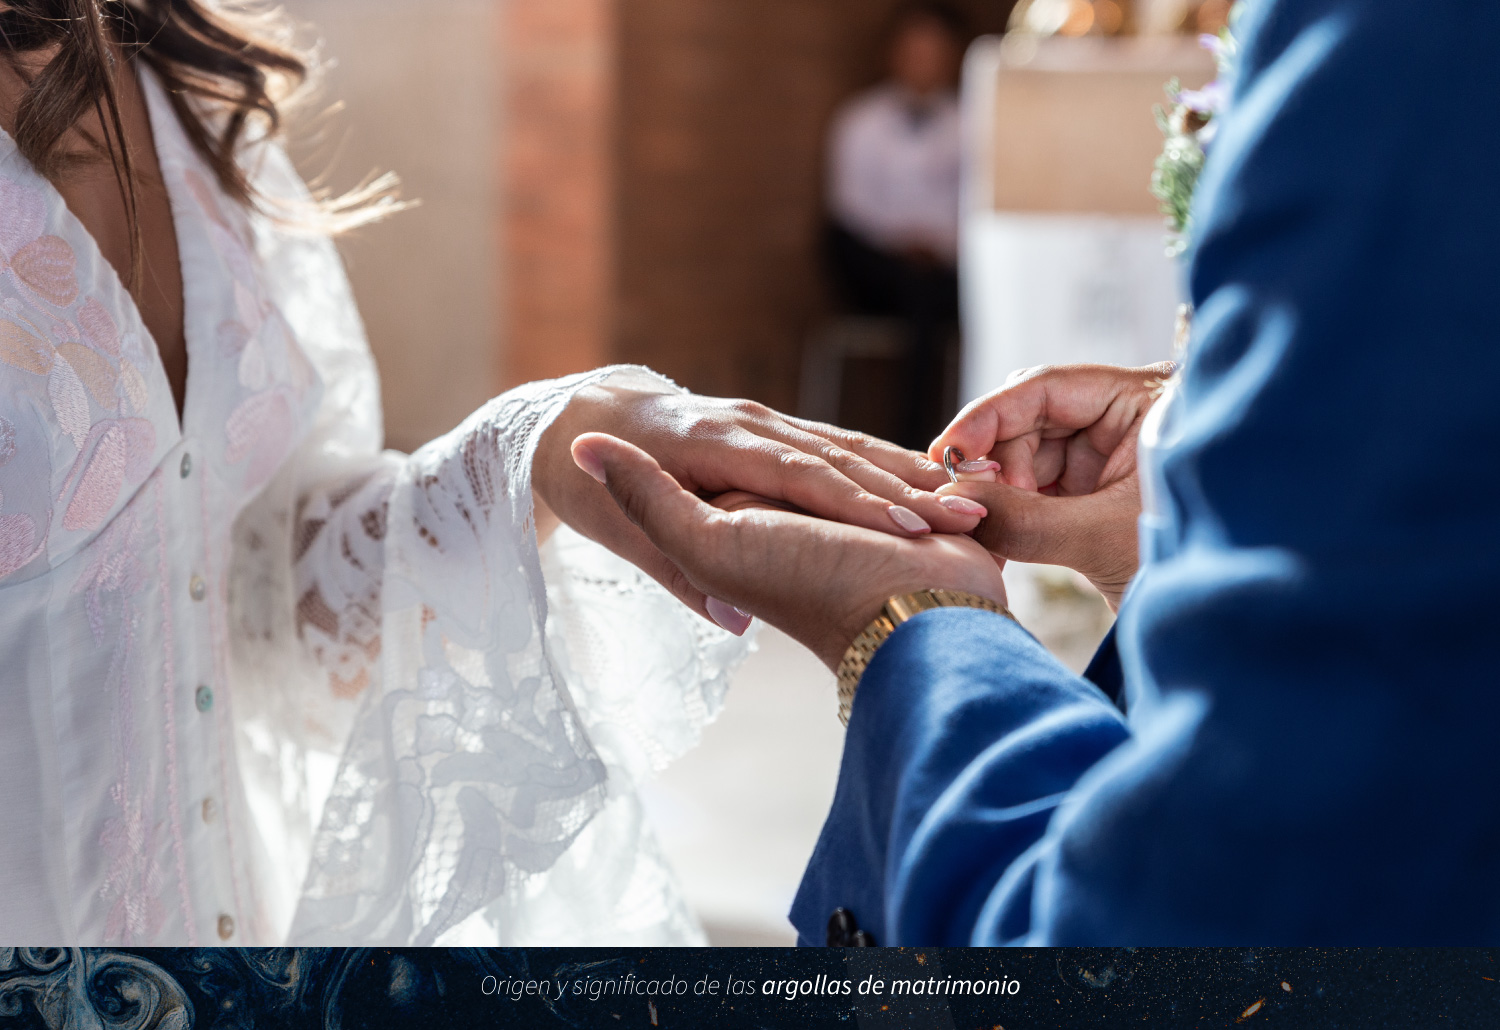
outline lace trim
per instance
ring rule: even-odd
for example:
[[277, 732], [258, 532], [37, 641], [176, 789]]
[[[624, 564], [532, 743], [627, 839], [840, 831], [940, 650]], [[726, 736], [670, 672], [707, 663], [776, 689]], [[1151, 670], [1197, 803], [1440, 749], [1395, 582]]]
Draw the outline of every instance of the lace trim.
[[[501, 936], [520, 923], [529, 898], [611, 796], [629, 796], [634, 784], [691, 744], [717, 705], [742, 644], [702, 623], [641, 573], [579, 537], [564, 535], [548, 577], [535, 543], [530, 467], [541, 434], [580, 388], [613, 379], [664, 392], [675, 387], [643, 369], [611, 369], [518, 388], [488, 404], [451, 434], [374, 473], [303, 496], [293, 530], [297, 575], [296, 628], [328, 670], [334, 695], [359, 698], [360, 708], [312, 844], [309, 875], [291, 936], [294, 941], [377, 941], [432, 944], [477, 916]], [[615, 860], [629, 865], [656, 851], [642, 820], [629, 821], [630, 839], [610, 838]], [[691, 940], [695, 930], [679, 903], [652, 909], [676, 927], [667, 937]], [[548, 581], [565, 612], [549, 634]], [[649, 881], [670, 894], [671, 874], [659, 860]], [[555, 627], [565, 624], [589, 645], [559, 642]], [[602, 668], [632, 668], [631, 676], [603, 677]]]

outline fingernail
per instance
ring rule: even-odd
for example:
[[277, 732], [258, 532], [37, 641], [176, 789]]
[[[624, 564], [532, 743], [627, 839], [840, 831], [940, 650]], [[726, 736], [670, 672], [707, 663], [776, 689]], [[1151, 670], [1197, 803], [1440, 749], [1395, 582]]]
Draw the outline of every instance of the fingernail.
[[602, 484], [606, 483], [606, 475], [602, 462], [596, 454], [586, 447], [576, 447], [573, 452], [573, 458], [578, 467]]
[[931, 527], [921, 516], [907, 508], [895, 504], [888, 510], [891, 518], [901, 529], [913, 534], [931, 533]]
[[716, 623], [729, 632], [737, 636], [742, 636], [750, 626], [752, 619], [750, 615], [731, 605], [716, 598], [708, 597], [706, 601], [706, 610]]
[[997, 472], [1001, 469], [1000, 463], [990, 460], [975, 460], [961, 463], [956, 468], [958, 472], [971, 474], [990, 471]]
[[984, 506], [967, 498], [956, 496], [943, 496], [939, 501], [944, 507], [958, 514], [983, 517], [987, 517], [988, 511]]

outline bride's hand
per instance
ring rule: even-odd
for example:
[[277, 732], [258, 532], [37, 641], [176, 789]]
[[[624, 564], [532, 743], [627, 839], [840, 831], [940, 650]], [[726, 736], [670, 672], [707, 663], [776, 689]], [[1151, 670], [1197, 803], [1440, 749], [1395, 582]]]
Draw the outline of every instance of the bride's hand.
[[696, 594], [723, 599], [748, 622], [749, 615], [760, 616], [809, 648], [832, 670], [854, 639], [875, 617], [888, 597], [927, 588], [946, 588], [973, 593], [1004, 604], [1005, 594], [999, 566], [976, 542], [964, 536], [940, 535], [905, 537], [779, 510], [764, 498], [738, 492], [709, 504], [685, 490], [641, 449], [613, 437], [591, 434], [576, 440], [572, 452], [579, 466], [599, 475], [630, 524], [666, 556]]
[[750, 621], [727, 605], [711, 601], [623, 515], [603, 487], [576, 465], [569, 451], [575, 438], [594, 431], [626, 440], [648, 453], [686, 490], [704, 497], [742, 490], [808, 514], [906, 539], [937, 533], [960, 534], [973, 530], [985, 513], [981, 505], [961, 497], [940, 497], [934, 491], [948, 480], [940, 466], [921, 455], [863, 435], [781, 415], [760, 404], [681, 394], [666, 394], [604, 386], [583, 389], [541, 437], [532, 472], [539, 528], [544, 530], [549, 513], [640, 567], [691, 607], [729, 629], [741, 633]]
[[970, 457], [986, 455], [1001, 465], [999, 483], [966, 482], [942, 488], [944, 493], [967, 497], [983, 504], [990, 513], [973, 535], [989, 550], [1002, 558], [1067, 566], [1084, 574], [1116, 609], [1138, 565], [1137, 520], [1141, 510], [1136, 447], [1141, 425], [1173, 367], [1165, 363], [1137, 368], [1097, 365], [1047, 366], [1019, 373], [1002, 389], [969, 405], [934, 443], [932, 453], [939, 455], [951, 444]]

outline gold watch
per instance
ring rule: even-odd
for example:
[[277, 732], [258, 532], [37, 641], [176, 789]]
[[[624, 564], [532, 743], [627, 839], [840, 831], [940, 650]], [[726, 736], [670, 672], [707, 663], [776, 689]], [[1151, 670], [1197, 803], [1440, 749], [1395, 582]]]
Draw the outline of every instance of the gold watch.
[[923, 611], [945, 607], [968, 607], [997, 613], [1016, 621], [1008, 609], [986, 598], [965, 592], [940, 588], [933, 588], [891, 597], [884, 604], [879, 615], [855, 639], [846, 652], [838, 668], [839, 717], [844, 726], [848, 724], [856, 691], [866, 668], [878, 649], [897, 627]]

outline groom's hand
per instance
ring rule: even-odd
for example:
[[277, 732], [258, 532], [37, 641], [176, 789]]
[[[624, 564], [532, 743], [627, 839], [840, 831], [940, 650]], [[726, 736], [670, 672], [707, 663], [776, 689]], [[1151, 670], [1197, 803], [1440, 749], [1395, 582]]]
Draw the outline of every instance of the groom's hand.
[[969, 405], [933, 444], [932, 454], [940, 456], [946, 446], [959, 447], [969, 458], [985, 455], [1001, 465], [999, 483], [962, 483], [941, 490], [983, 503], [990, 513], [973, 534], [988, 550], [1006, 559], [1063, 565], [1083, 573], [1115, 608], [1138, 567], [1137, 522], [1141, 506], [1136, 460], [1140, 426], [1174, 367], [1169, 363], [1136, 368], [1099, 365], [1046, 366], [1016, 373], [1003, 389]]
[[1005, 598], [999, 567], [978, 544], [964, 536], [929, 535], [914, 539], [753, 504], [728, 511], [705, 502], [683, 488], [652, 457], [630, 443], [602, 434], [588, 434], [575, 440], [573, 454], [578, 466], [601, 480], [626, 516], [681, 572], [693, 590], [728, 603], [745, 616], [759, 616], [805, 645], [833, 669], [853, 640], [877, 614], [888, 597], [925, 588], [947, 588], [969, 592], [1003, 603]]
[[575, 465], [568, 450], [579, 435], [596, 431], [625, 439], [652, 455], [682, 488], [705, 497], [744, 490], [801, 512], [908, 539], [932, 533], [968, 533], [986, 512], [980, 504], [961, 497], [941, 497], [933, 491], [948, 481], [940, 466], [921, 455], [857, 433], [784, 416], [760, 404], [682, 394], [645, 391], [607, 386], [582, 389], [542, 436], [532, 468], [540, 532], [551, 514], [640, 567], [694, 609], [734, 632], [742, 632], [749, 621], [726, 605], [713, 603], [689, 583], [668, 555], [662, 554], [640, 529], [623, 516], [604, 489]]

